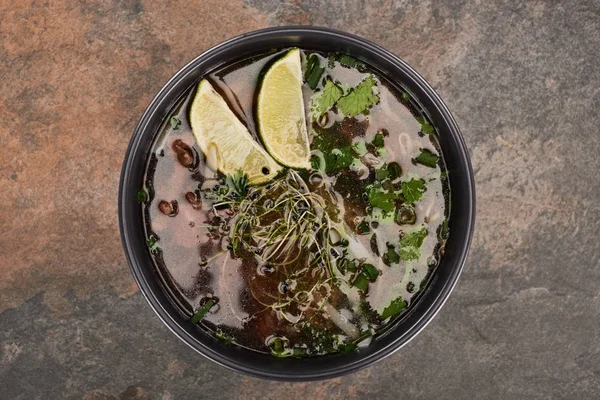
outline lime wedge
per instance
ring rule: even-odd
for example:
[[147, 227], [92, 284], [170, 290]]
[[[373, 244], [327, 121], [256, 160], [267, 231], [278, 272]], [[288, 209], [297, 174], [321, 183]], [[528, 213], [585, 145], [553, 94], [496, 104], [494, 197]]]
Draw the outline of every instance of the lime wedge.
[[261, 83], [257, 101], [257, 122], [259, 134], [267, 151], [280, 163], [286, 166], [294, 168], [310, 168], [310, 152], [307, 134], [306, 122], [302, 92], [302, 75], [300, 53], [299, 49], [292, 49], [270, 67], [265, 74]]
[[214, 89], [208, 80], [204, 79], [199, 83], [197, 92], [190, 109], [190, 122], [193, 133], [199, 146], [207, 158], [207, 164], [215, 166], [222, 173], [231, 175], [240, 170], [248, 175], [249, 183], [258, 184], [265, 182], [275, 177], [282, 168], [254, 139], [245, 127], [231, 110], [226, 102]]

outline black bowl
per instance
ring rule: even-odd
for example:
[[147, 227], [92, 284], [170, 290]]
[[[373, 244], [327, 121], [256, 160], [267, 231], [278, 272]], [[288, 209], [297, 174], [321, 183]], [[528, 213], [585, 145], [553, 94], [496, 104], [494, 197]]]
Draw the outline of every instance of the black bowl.
[[[261, 30], [241, 35], [213, 47], [186, 65], [166, 84], [149, 105], [136, 128], [126, 153], [120, 181], [119, 202], [119, 219], [123, 246], [134, 277], [146, 299], [159, 317], [171, 331], [193, 349], [220, 365], [261, 378], [296, 381], [331, 378], [356, 371], [386, 357], [404, 345], [423, 329], [441, 308], [458, 280], [467, 256], [474, 227], [475, 207], [475, 191], [472, 168], [464, 141], [450, 112], [428, 83], [402, 60], [374, 43], [350, 34], [323, 28], [305, 27], [281, 27]], [[136, 201], [136, 194], [141, 186], [148, 155], [154, 138], [164, 120], [169, 116], [174, 105], [207, 73], [228, 63], [273, 49], [293, 46], [324, 52], [343, 52], [365, 61], [391, 82], [400, 84], [409, 91], [429, 116], [440, 132], [439, 140], [448, 171], [451, 189], [450, 234], [445, 253], [428, 286], [407, 314], [367, 347], [349, 355], [333, 355], [303, 359], [282, 359], [234, 346], [226, 346], [193, 324], [175, 303], [165, 288], [151, 259], [146, 245], [141, 207]]]

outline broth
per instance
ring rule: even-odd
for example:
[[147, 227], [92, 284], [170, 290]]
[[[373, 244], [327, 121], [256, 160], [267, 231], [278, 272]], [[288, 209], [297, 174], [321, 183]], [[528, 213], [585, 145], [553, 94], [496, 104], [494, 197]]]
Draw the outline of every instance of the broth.
[[[311, 170], [286, 169], [266, 184], [244, 186], [243, 176], [227, 176], [213, 171], [195, 140], [188, 117], [195, 90], [190, 91], [163, 126], [153, 145], [140, 198], [144, 212], [149, 249], [161, 275], [185, 314], [222, 341], [279, 356], [301, 357], [352, 351], [369, 344], [373, 337], [410, 308], [440, 261], [448, 234], [449, 187], [435, 129], [407, 92], [394, 87], [369, 66], [344, 54], [322, 54], [301, 50], [305, 81], [302, 87], [311, 153]], [[206, 76], [258, 143], [255, 95], [265, 70], [286, 51], [278, 51], [229, 65]], [[355, 105], [338, 102], [323, 111], [324, 94], [331, 88], [344, 96], [366, 84], [374, 84], [368, 93], [378, 100], [358, 115], [350, 116], [339, 111]]]

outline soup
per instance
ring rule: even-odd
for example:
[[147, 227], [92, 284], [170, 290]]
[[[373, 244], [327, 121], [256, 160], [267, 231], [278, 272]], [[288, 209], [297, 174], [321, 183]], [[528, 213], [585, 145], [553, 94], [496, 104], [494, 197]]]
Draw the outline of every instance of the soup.
[[150, 154], [143, 186], [138, 195], [145, 218], [148, 248], [160, 275], [179, 307], [193, 322], [223, 342], [282, 357], [300, 357], [357, 351], [408, 311], [417, 300], [440, 261], [448, 235], [449, 185], [435, 128], [407, 91], [390, 83], [368, 65], [345, 54], [328, 54], [296, 49], [285, 49], [239, 61], [209, 74], [179, 102], [157, 136]]

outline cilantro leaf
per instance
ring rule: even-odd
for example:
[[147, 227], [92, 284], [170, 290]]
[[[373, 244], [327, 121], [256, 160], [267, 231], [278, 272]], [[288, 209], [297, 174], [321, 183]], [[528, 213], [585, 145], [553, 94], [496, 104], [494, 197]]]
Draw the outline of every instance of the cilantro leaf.
[[342, 270], [343, 269], [342, 273], [350, 272], [352, 273], [356, 272], [357, 268], [357, 264], [354, 260], [344, 259], [344, 260], [341, 265]]
[[311, 144], [311, 148], [315, 148], [321, 150], [325, 164], [325, 171], [328, 175], [332, 175], [342, 169], [350, 166], [354, 163], [355, 157], [352, 146], [351, 140], [347, 137], [341, 134], [337, 134], [336, 125], [333, 126], [334, 130], [330, 131], [318, 129], [314, 129], [317, 134], [313, 139]]
[[372, 142], [372, 143], [376, 148], [380, 148], [384, 146], [384, 135], [381, 133], [377, 133], [374, 138]]
[[406, 204], [410, 205], [421, 199], [422, 195], [426, 190], [425, 182], [421, 179], [414, 179], [414, 178], [409, 181], [403, 182], [401, 186], [402, 188], [402, 193], [404, 197]]
[[375, 184], [369, 187], [367, 192], [368, 200], [371, 205], [387, 212], [392, 212], [395, 208], [395, 200], [398, 199], [399, 195], [393, 192], [387, 192], [383, 189], [379, 183], [375, 183]]
[[409, 246], [407, 247], [401, 247], [400, 250], [400, 256], [402, 260], [407, 261], [414, 261], [419, 259], [420, 257], [420, 250], [415, 247]]
[[367, 264], [363, 264], [362, 268], [362, 272], [369, 281], [374, 282], [377, 278], [379, 275], [379, 271], [374, 265], [366, 263]]
[[393, 244], [387, 243], [387, 250], [383, 257], [383, 261], [386, 265], [391, 266], [391, 264], [398, 264], [400, 260], [400, 257]]
[[349, 344], [341, 344], [337, 346], [337, 349], [340, 353], [345, 354], [349, 354], [357, 350], [358, 347], [357, 344], [351, 343]]
[[376, 179], [379, 181], [382, 181], [386, 179], [390, 174], [389, 169], [388, 171], [387, 167], [383, 167], [383, 168], [378, 169], [375, 171], [376, 175]]
[[342, 89], [334, 83], [331, 79], [327, 79], [326, 83], [320, 95], [315, 98], [316, 103], [314, 107], [316, 114], [320, 116], [326, 112], [342, 97], [343, 93]]
[[174, 130], [178, 130], [181, 124], [181, 120], [176, 116], [172, 116], [170, 119], [170, 124], [172, 129]]
[[304, 78], [306, 82], [310, 87], [314, 91], [318, 85], [319, 80], [325, 70], [320, 63], [319, 58], [316, 54], [312, 54], [307, 57], [305, 75], [304, 73]]
[[335, 59], [336, 59], [335, 55], [330, 55], [328, 58], [328, 66], [331, 70], [332, 69], [335, 67]]
[[369, 280], [368, 279], [364, 274], [361, 273], [357, 275], [355, 279], [352, 283], [353, 286], [360, 290], [364, 293], [367, 293], [368, 291]]
[[427, 236], [427, 230], [423, 225], [420, 229], [407, 233], [403, 235], [400, 241], [400, 246], [411, 246], [420, 247]]
[[141, 203], [143, 203], [147, 201], [148, 197], [148, 195], [145, 189], [142, 188], [137, 194], [137, 201]]
[[339, 149], [333, 149], [328, 153], [324, 155], [326, 164], [325, 169], [326, 173], [330, 174], [335, 172], [343, 168], [349, 167], [353, 162], [355, 158], [349, 146]]
[[344, 115], [353, 117], [366, 112], [371, 107], [379, 101], [379, 96], [372, 91], [376, 86], [376, 82], [373, 76], [370, 75], [362, 81], [347, 94], [339, 99], [337, 103], [337, 107]]
[[417, 120], [421, 126], [421, 132], [428, 135], [434, 133], [435, 131], [433, 127], [424, 115], [417, 118]]
[[365, 64], [363, 62], [356, 59], [355, 58], [345, 54], [342, 54], [338, 56], [338, 62], [343, 66], [347, 68], [354, 68], [361, 69], [365, 68]]
[[374, 265], [366, 263], [361, 266], [361, 270], [356, 276], [352, 284], [352, 285], [360, 290], [365, 294], [368, 292], [368, 288], [369, 282], [374, 282], [379, 275], [379, 271]]
[[399, 244], [400, 246], [400, 258], [405, 261], [412, 261], [416, 260], [420, 258], [420, 248], [424, 240], [428, 234], [427, 230], [422, 226], [421, 228], [415, 231], [404, 234], [400, 240]]
[[364, 221], [361, 222], [361, 223], [357, 225], [356, 230], [359, 235], [366, 235], [370, 233], [371, 231], [368, 222]]
[[416, 163], [424, 165], [431, 168], [435, 168], [439, 159], [439, 156], [438, 156], [432, 152], [426, 149], [421, 149], [421, 152], [414, 160]]
[[386, 319], [390, 317], [393, 317], [399, 314], [406, 308], [407, 304], [403, 299], [402, 297], [397, 298], [391, 302], [389, 306], [385, 308], [381, 314], [381, 318]]
[[360, 140], [352, 144], [352, 147], [355, 152], [360, 156], [364, 155], [368, 152], [365, 142], [362, 140]]

